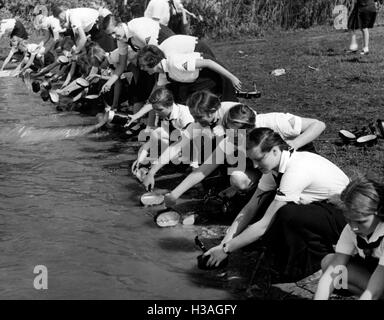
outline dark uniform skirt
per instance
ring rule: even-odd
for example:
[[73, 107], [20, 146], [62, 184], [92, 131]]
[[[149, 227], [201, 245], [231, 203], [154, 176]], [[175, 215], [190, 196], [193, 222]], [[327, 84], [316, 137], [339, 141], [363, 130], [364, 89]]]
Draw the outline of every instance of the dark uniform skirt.
[[97, 43], [101, 48], [107, 52], [111, 52], [115, 50], [117, 47], [117, 43], [115, 39], [110, 35], [105, 32], [105, 31], [101, 30], [95, 25], [91, 30], [89, 33], [91, 36], [91, 40]]
[[23, 24], [18, 20], [16, 20], [16, 23], [14, 28], [10, 35], [10, 39], [11, 38], [14, 36], [16, 36], [23, 39], [27, 40], [28, 38], [28, 34]]
[[123, 80], [123, 86], [122, 93], [120, 99], [120, 104], [128, 100], [130, 104], [141, 102], [145, 102], [149, 97], [156, 82], [156, 75], [150, 75], [146, 72], [141, 70], [134, 65], [130, 63], [128, 67], [125, 72], [133, 72], [134, 76], [130, 84], [127, 80]]
[[33, 64], [31, 67], [31, 69], [35, 72], [36, 72], [40, 69], [48, 66], [49, 65], [54, 63], [55, 61], [55, 57], [53, 53], [52, 52], [48, 52], [46, 53], [45, 53], [43, 58], [41, 59], [36, 57], [34, 60]]
[[171, 29], [166, 26], [160, 24], [160, 28], [158, 38], [158, 44], [161, 44], [163, 41], [172, 36], [176, 34], [171, 30]]
[[359, 30], [369, 28], [373, 28], [376, 18], [377, 14], [375, 4], [373, 0], [358, 0], [353, 9], [349, 17], [348, 22], [348, 30]]
[[[207, 90], [215, 94], [220, 97], [221, 101], [231, 101], [236, 102], [238, 101], [235, 89], [231, 81], [225, 77], [208, 68], [204, 68], [199, 72], [199, 76], [194, 83], [190, 83], [176, 82], [167, 75], [167, 79], [171, 83], [166, 86], [173, 93], [176, 103], [185, 104], [190, 95], [198, 91]], [[196, 45], [195, 52], [201, 53], [202, 57], [206, 59], [210, 59], [220, 64], [215, 57], [214, 53], [204, 41], [199, 40]]]
[[[280, 276], [286, 281], [297, 281], [306, 277], [321, 269], [321, 260], [329, 253], [334, 253], [333, 247], [337, 242], [346, 223], [343, 215], [341, 211], [333, 205], [325, 201], [302, 205], [289, 203], [276, 212], [276, 217], [270, 228], [261, 240], [269, 250], [269, 258], [272, 268], [279, 272]], [[260, 219], [275, 196], [275, 192], [269, 192], [262, 197], [267, 197], [267, 201], [263, 202], [264, 206], [264, 210], [260, 210], [261, 215], [256, 218], [256, 220]]]

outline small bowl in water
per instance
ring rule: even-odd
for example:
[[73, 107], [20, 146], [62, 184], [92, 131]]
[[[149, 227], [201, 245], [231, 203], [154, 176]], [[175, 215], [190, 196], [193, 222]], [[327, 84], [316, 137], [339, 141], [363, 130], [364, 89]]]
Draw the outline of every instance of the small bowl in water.
[[76, 81], [76, 84], [84, 88], [90, 87], [89, 86], [90, 84], [89, 83], [86, 79], [82, 78], [78, 78]]
[[59, 63], [64, 65], [69, 63], [69, 59], [65, 56], [59, 56], [57, 61], [59, 62]]
[[164, 212], [164, 210], [159, 212], [156, 216], [155, 219], [156, 224], [160, 227], [173, 227], [179, 224], [180, 218], [180, 214], [175, 211], [170, 210], [166, 209]]
[[144, 194], [143, 194], [140, 199], [140, 201], [142, 205], [147, 207], [150, 206], [155, 206], [160, 205], [164, 203], [164, 195], [158, 194], [154, 192], [149, 192]]
[[59, 99], [59, 95], [56, 91], [53, 91], [49, 92], [49, 95], [51, 102], [55, 104], [58, 103], [60, 98]]
[[91, 95], [89, 95], [85, 96], [85, 99], [90, 100], [95, 100], [99, 98], [100, 96], [101, 95], [93, 94]]

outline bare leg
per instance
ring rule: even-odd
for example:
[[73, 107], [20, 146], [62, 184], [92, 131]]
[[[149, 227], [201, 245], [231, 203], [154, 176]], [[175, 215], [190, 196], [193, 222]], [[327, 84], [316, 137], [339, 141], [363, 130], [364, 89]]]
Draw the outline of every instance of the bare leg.
[[363, 51], [364, 53], [368, 53], [369, 51], [369, 30], [370, 29], [366, 28], [362, 30], [363, 36]]
[[[351, 292], [352, 294], [357, 295], [361, 295], [364, 291], [368, 284], [371, 275], [365, 267], [363, 266], [354, 262], [355, 261], [351, 261], [347, 264], [348, 278], [348, 286], [347, 290]], [[334, 254], [329, 254], [322, 259], [321, 265], [322, 271], [325, 272], [328, 268], [333, 258]]]
[[350, 46], [350, 50], [353, 51], [357, 51], [358, 47], [358, 46], [356, 38], [357, 36], [355, 31], [353, 31], [352, 34]]

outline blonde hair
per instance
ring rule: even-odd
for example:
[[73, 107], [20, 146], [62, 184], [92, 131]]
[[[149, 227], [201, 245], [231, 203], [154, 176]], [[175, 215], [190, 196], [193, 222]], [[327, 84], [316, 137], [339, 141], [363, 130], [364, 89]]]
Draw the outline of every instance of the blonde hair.
[[380, 220], [384, 221], [384, 186], [365, 176], [361, 176], [351, 181], [341, 194], [340, 199], [342, 202], [342, 208], [346, 217], [353, 220], [372, 215], [376, 215]]
[[98, 44], [94, 43], [92, 43], [89, 45], [88, 52], [87, 52], [91, 65], [94, 66], [99, 67], [106, 55], [106, 54], [105, 50], [101, 48]]

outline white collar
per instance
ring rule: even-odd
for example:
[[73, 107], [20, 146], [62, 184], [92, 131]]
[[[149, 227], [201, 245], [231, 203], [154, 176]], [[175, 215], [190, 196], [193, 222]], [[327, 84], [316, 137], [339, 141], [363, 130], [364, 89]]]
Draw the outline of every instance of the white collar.
[[70, 25], [70, 9], [69, 9], [65, 11], [66, 19], [66, 23], [69, 27]]
[[174, 103], [172, 107], [172, 110], [167, 120], [169, 121], [176, 120], [178, 118], [179, 112], [179, 107], [178, 105]]
[[281, 156], [278, 173], [282, 173], [283, 174], [285, 173], [289, 162], [292, 154], [293, 152], [285, 150], [283, 150]]
[[162, 59], [160, 63], [162, 67], [164, 73], [167, 73], [168, 71], [167, 61], [166, 59]]

